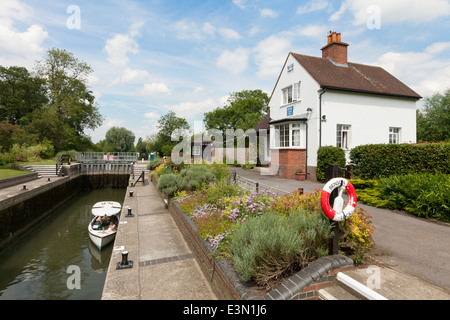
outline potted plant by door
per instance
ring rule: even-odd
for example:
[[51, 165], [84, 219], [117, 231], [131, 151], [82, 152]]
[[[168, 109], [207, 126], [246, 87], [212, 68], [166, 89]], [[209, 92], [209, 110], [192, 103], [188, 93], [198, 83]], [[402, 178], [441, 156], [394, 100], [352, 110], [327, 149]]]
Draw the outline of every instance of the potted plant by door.
[[306, 180], [306, 173], [301, 169], [297, 169], [295, 173], [295, 179], [298, 180], [302, 181]]

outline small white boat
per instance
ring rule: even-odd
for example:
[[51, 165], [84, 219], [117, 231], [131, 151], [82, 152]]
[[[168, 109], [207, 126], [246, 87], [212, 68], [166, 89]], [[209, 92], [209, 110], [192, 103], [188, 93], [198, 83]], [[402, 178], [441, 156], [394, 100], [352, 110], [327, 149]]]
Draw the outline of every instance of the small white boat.
[[88, 227], [89, 236], [92, 241], [100, 250], [114, 239], [116, 234], [119, 221], [119, 217], [121, 210], [121, 204], [117, 202], [109, 201], [103, 201], [95, 204], [92, 209], [92, 214], [94, 217], [89, 224]]

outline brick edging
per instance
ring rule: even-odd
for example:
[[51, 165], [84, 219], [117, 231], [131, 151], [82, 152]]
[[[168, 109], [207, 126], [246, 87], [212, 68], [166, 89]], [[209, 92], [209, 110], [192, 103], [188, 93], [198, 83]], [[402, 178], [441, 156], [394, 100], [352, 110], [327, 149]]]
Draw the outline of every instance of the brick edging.
[[[228, 300], [296, 300], [317, 299], [317, 291], [322, 288], [332, 285], [336, 282], [336, 273], [354, 268], [352, 259], [341, 254], [324, 257], [320, 258], [287, 279], [275, 288], [267, 293], [263, 294], [254, 286], [251, 283], [242, 281], [233, 267], [231, 262], [227, 260], [217, 260], [212, 253], [212, 250], [209, 244], [199, 236], [196, 226], [192, 219], [183, 212], [177, 203], [169, 200], [169, 211], [174, 219], [184, 238], [195, 255], [205, 276], [210, 283], [214, 291], [219, 299]], [[153, 176], [152, 181], [156, 187], [157, 181]], [[163, 194], [159, 194], [164, 198]]]

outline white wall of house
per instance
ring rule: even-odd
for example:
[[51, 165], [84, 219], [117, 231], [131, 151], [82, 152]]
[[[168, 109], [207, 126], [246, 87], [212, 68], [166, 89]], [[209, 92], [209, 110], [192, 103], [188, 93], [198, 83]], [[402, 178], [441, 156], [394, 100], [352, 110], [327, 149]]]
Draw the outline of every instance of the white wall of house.
[[[287, 117], [287, 108], [293, 106], [293, 114], [296, 115], [305, 114], [310, 107], [314, 112], [317, 106], [318, 100], [318, 96], [317, 92], [320, 88], [317, 83], [292, 55], [289, 55], [286, 62], [285, 67], [282, 72], [275, 88], [269, 104], [272, 120], [278, 120]], [[283, 104], [282, 89], [299, 82], [301, 82], [300, 87], [300, 100], [292, 103]], [[287, 70], [290, 65], [294, 65], [292, 71], [288, 72]]]
[[340, 91], [327, 91], [322, 97], [322, 114], [326, 116], [326, 122], [322, 122], [322, 146], [332, 145], [336, 147], [337, 139], [337, 126], [340, 125], [348, 126], [347, 143], [346, 154], [348, 155], [351, 149], [359, 145], [385, 143], [390, 143], [390, 134], [392, 139], [398, 138], [397, 143], [416, 143], [416, 101], [412, 99], [400, 98], [377, 95], [344, 92]]
[[[416, 143], [416, 100], [379, 95], [332, 90], [328, 90], [323, 94], [321, 103], [322, 115], [326, 117], [326, 121], [320, 121], [320, 107], [319, 96], [322, 91], [319, 85], [291, 54], [289, 55], [274, 90], [269, 104], [271, 119], [276, 120], [288, 118], [288, 108], [292, 107], [292, 114], [295, 116], [308, 114], [308, 141], [306, 141], [306, 125], [301, 125], [301, 148], [308, 146], [307, 155], [308, 166], [317, 166], [317, 152], [320, 141], [320, 124], [322, 132], [321, 146], [337, 146], [337, 125], [347, 126], [347, 144], [346, 153], [348, 161], [351, 148], [366, 144], [389, 143], [390, 135], [397, 135], [398, 143]], [[300, 82], [300, 96], [298, 101], [287, 103], [283, 103], [282, 89]], [[275, 142], [276, 135], [274, 129], [275, 125], [270, 125], [270, 149], [277, 149]], [[313, 110], [308, 113], [307, 108]]]
[[[294, 116], [307, 114], [307, 108], [313, 110], [309, 113], [308, 130], [309, 134], [312, 132], [318, 132], [318, 119], [319, 115], [318, 104], [319, 98], [318, 91], [320, 87], [316, 81], [311, 76], [298, 62], [290, 53], [285, 64], [272, 95], [269, 105], [270, 109], [271, 120], [278, 120], [288, 117], [288, 108], [293, 107], [292, 113]], [[287, 87], [300, 82], [300, 93], [299, 100], [291, 103], [284, 103], [283, 100], [282, 90]], [[317, 144], [316, 139], [311, 140], [311, 135], [308, 144], [308, 166], [311, 158], [315, 164], [316, 154], [311, 154], [310, 150], [317, 150]], [[274, 125], [270, 125], [270, 149], [278, 149], [275, 145], [275, 136]], [[301, 148], [306, 148], [306, 125], [301, 124]], [[288, 67], [290, 71], [288, 73]]]

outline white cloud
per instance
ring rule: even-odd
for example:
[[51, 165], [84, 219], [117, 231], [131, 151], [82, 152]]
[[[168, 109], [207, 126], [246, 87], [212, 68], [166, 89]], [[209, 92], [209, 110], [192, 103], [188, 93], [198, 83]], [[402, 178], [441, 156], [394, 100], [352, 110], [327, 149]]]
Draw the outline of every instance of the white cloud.
[[437, 92], [441, 92], [450, 87], [450, 58], [439, 55], [450, 48], [450, 42], [439, 42], [431, 45], [426, 48], [421, 52], [406, 52], [402, 53], [396, 52], [388, 52], [382, 55], [374, 64], [382, 67], [405, 83], [422, 96], [430, 96]]
[[42, 46], [49, 33], [41, 26], [36, 24], [31, 25], [24, 31], [18, 30], [14, 27], [18, 21], [27, 24], [33, 16], [33, 10], [28, 5], [24, 4], [17, 0], [0, 1], [0, 63], [3, 65], [29, 65], [29, 61], [33, 61], [38, 55], [44, 51]]
[[217, 66], [218, 66], [227, 70], [231, 73], [235, 75], [239, 74], [246, 70], [248, 64], [249, 50], [244, 48], [239, 47], [233, 51], [225, 50], [219, 57], [217, 61]]
[[304, 27], [301, 27], [297, 30], [298, 34], [309, 37], [319, 38], [321, 39], [325, 39], [328, 30], [328, 26], [324, 25], [314, 25], [310, 24]]
[[178, 117], [186, 118], [188, 121], [192, 121], [198, 115], [211, 111], [217, 107], [217, 103], [214, 99], [210, 98], [204, 101], [196, 102], [184, 102], [177, 104], [168, 106], [163, 106], [162, 109], [167, 110], [173, 110]]
[[237, 6], [242, 9], [245, 9], [246, 7], [245, 2], [246, 4], [246, 0], [235, 0], [231, 1]]
[[113, 119], [109, 120], [106, 124], [106, 127], [109, 128], [116, 127], [120, 127], [124, 122], [123, 120]]
[[217, 28], [209, 22], [205, 22], [203, 25], [199, 26], [196, 22], [185, 19], [175, 23], [176, 37], [180, 39], [186, 40], [190, 40], [201, 41], [213, 36], [218, 32], [221, 36], [228, 39], [235, 40], [242, 38], [239, 33], [233, 29], [229, 28]]
[[151, 121], [155, 121], [159, 119], [160, 117], [160, 115], [158, 113], [154, 112], [148, 112], [144, 114], [144, 116], [145, 118], [150, 120]]
[[203, 87], [199, 86], [200, 87], [196, 87], [193, 92], [195, 94], [199, 94], [204, 92], [205, 91]]
[[12, 27], [15, 20], [24, 21], [28, 20], [32, 15], [32, 8], [27, 5], [17, 0], [10, 0], [6, 1], [0, 1], [0, 25], [8, 27]]
[[323, 0], [312, 0], [308, 2], [303, 6], [298, 7], [297, 12], [297, 14], [303, 14], [318, 11], [322, 10], [328, 7], [328, 2]]
[[276, 77], [279, 73], [286, 58], [289, 51], [291, 51], [292, 43], [292, 38], [285, 38], [277, 35], [273, 35], [259, 42], [258, 44], [254, 49], [255, 53], [255, 60], [259, 68], [258, 75], [264, 77]]
[[440, 17], [445, 17], [450, 15], [450, 3], [446, 0], [429, 0], [425, 1], [421, 0], [398, 0], [394, 1], [390, 0], [373, 0], [368, 3], [360, 0], [346, 0], [338, 11], [330, 17], [330, 21], [337, 21], [346, 11], [350, 10], [354, 17], [354, 25], [364, 25], [373, 13], [368, 11], [368, 7], [375, 7], [379, 8], [380, 18], [382, 24], [408, 22], [416, 23], [427, 22]]
[[126, 68], [129, 61], [128, 56], [129, 52], [134, 54], [138, 53], [139, 45], [130, 35], [126, 34], [116, 34], [113, 38], [106, 40], [105, 50], [107, 53], [109, 62], [116, 67], [121, 68]]
[[264, 8], [260, 10], [261, 17], [277, 18], [279, 15], [279, 13], [271, 9], [267, 8]]
[[162, 83], [150, 83], [152, 84], [146, 83], [140, 92], [143, 95], [151, 95], [161, 93], [167, 94], [165, 93], [170, 93], [170, 89], [168, 88], [166, 84]]
[[228, 39], [235, 40], [237, 40], [241, 38], [240, 34], [236, 31], [232, 29], [228, 28], [220, 28], [219, 31], [220, 34], [224, 37]]
[[134, 69], [127, 67], [123, 72], [122, 76], [121, 81], [125, 83], [132, 82], [141, 82], [147, 80], [150, 76], [148, 72], [144, 70]]

